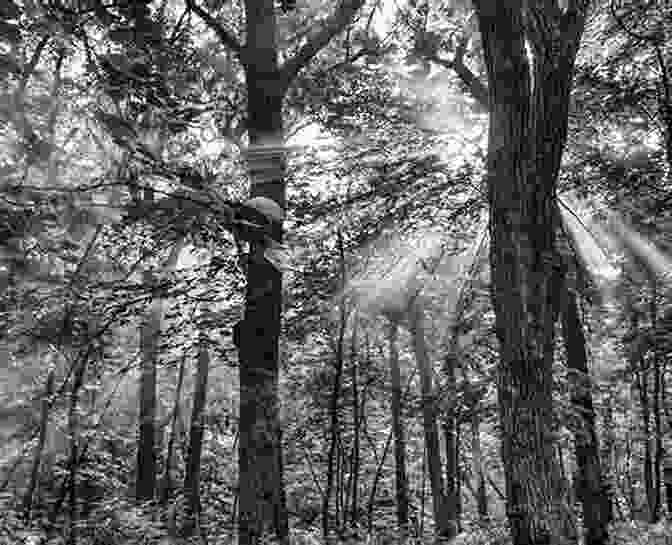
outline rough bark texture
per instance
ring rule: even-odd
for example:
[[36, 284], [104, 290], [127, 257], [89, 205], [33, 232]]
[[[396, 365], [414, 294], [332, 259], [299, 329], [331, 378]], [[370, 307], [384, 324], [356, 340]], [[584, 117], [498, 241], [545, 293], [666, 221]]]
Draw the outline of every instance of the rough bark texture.
[[427, 455], [428, 468], [433, 504], [433, 511], [437, 537], [441, 539], [453, 538], [456, 533], [455, 520], [450, 518], [450, 509], [444, 491], [444, 485], [442, 473], [440, 446], [435, 394], [432, 381], [432, 368], [426, 344], [423, 323], [424, 319], [421, 305], [416, 298], [410, 305], [408, 318], [414, 352], [420, 377], [422, 402], [423, 425]]
[[563, 293], [562, 326], [570, 378], [570, 400], [577, 417], [574, 433], [575, 455], [577, 467], [576, 488], [578, 497], [582, 504], [583, 526], [585, 530], [585, 545], [604, 545], [608, 539], [607, 527], [609, 520], [610, 505], [604, 489], [596, 424], [586, 350], [586, 343], [575, 294], [565, 286]]
[[207, 397], [207, 388], [210, 360], [206, 338], [201, 338], [199, 344], [197, 368], [193, 401], [188, 452], [184, 482], [184, 490], [187, 501], [185, 523], [183, 527], [183, 535], [188, 536], [192, 535], [200, 526], [200, 478], [202, 443], [205, 426], [205, 408]]
[[400, 533], [405, 535], [408, 530], [409, 513], [408, 492], [408, 485], [406, 469], [406, 447], [402, 411], [402, 390], [397, 341], [399, 324], [397, 320], [390, 320], [388, 338], [392, 388], [392, 426], [394, 438], [395, 475], [397, 518]]
[[490, 208], [492, 296], [500, 351], [498, 390], [502, 436], [502, 451], [506, 481], [507, 509], [514, 545], [560, 543], [564, 541], [565, 515], [562, 485], [555, 454], [552, 426], [552, 368], [554, 348], [554, 323], [557, 312], [556, 264], [554, 217], [557, 177], [567, 129], [567, 115], [573, 65], [584, 21], [585, 5], [570, 1], [564, 12], [554, 2], [528, 1], [491, 2], [480, 0], [475, 3], [479, 19], [488, 79], [490, 121], [487, 167], [487, 180]]

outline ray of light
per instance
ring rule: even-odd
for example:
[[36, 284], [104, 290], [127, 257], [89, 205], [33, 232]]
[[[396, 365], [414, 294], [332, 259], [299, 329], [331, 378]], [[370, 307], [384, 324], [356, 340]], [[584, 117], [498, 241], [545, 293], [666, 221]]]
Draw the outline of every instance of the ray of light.
[[624, 245], [644, 266], [650, 273], [668, 280], [672, 277], [672, 259], [662, 251], [658, 249], [656, 245], [642, 236], [633, 228], [627, 225], [625, 221], [619, 217], [613, 212], [609, 217], [608, 223], [609, 227]]

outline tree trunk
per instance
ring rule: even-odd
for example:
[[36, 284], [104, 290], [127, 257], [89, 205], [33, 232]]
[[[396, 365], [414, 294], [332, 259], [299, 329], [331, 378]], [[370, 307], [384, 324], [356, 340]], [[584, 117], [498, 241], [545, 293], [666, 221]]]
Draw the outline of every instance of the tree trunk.
[[644, 442], [643, 477], [647, 502], [648, 516], [649, 520], [655, 520], [655, 508], [656, 504], [651, 446], [650, 416], [649, 393], [649, 378], [648, 367], [644, 360], [643, 355], [637, 360], [638, 368], [635, 370], [640, 397], [642, 426]]
[[653, 489], [654, 501], [652, 510], [650, 514], [650, 523], [656, 523], [660, 518], [661, 512], [662, 472], [663, 447], [662, 443], [663, 437], [660, 397], [661, 399], [661, 386], [662, 378], [660, 357], [655, 334], [657, 330], [657, 317], [658, 313], [657, 304], [658, 290], [656, 277], [651, 277], [651, 284], [650, 314], [651, 330], [653, 333], [652, 361], [653, 371], [653, 394], [652, 407], [654, 422], [654, 445], [653, 468]]
[[555, 3], [536, 1], [493, 2], [477, 0], [475, 4], [479, 20], [488, 80], [490, 117], [487, 168], [491, 240], [491, 290], [500, 350], [500, 364], [498, 370], [498, 393], [502, 431], [502, 454], [506, 481], [507, 511], [514, 545], [540, 545], [564, 540], [565, 519], [564, 496], [554, 448], [552, 392], [552, 368], [554, 352], [554, 325], [557, 309], [555, 230], [554, 214], [558, 171], [566, 139], [570, 89], [574, 62], [585, 20], [585, 3], [570, 1], [564, 12]]
[[471, 422], [472, 444], [472, 464], [475, 483], [474, 488], [476, 496], [477, 510], [480, 518], [485, 520], [488, 516], [488, 506], [483, 465], [480, 437], [480, 413], [475, 409], [472, 414]]
[[[156, 369], [161, 331], [162, 313], [162, 301], [160, 296], [153, 296], [150, 305], [140, 329], [140, 350], [142, 362], [142, 371], [140, 385], [139, 431], [137, 461], [136, 500], [141, 501], [148, 501], [153, 500], [156, 492], [157, 478], [156, 440], [156, 416], [157, 404], [156, 387], [157, 383]], [[163, 266], [163, 272], [171, 272], [177, 263], [180, 253], [185, 243], [181, 238], [173, 246], [170, 253]], [[146, 270], [143, 275], [145, 286], [151, 289], [158, 283], [159, 278], [152, 270]], [[144, 198], [149, 205], [153, 200], [153, 193], [146, 189]]]
[[406, 469], [406, 446], [402, 410], [402, 390], [398, 348], [397, 343], [399, 325], [398, 320], [390, 319], [388, 338], [392, 388], [392, 426], [394, 437], [395, 477], [395, 484], [398, 530], [404, 536], [408, 531], [409, 502], [408, 497], [408, 485]]
[[442, 539], [449, 539], [455, 536], [456, 532], [455, 520], [451, 518], [451, 510], [444, 492], [444, 486], [442, 473], [440, 447], [435, 394], [432, 382], [432, 375], [433, 371], [425, 342], [423, 323], [423, 312], [420, 304], [416, 298], [411, 304], [409, 311], [409, 328], [411, 333], [413, 348], [420, 377], [422, 402], [423, 425], [427, 455], [429, 480], [432, 493], [434, 519], [437, 538]]
[[582, 504], [583, 525], [585, 532], [586, 545], [605, 545], [608, 539], [607, 527], [609, 520], [609, 502], [605, 492], [599, 452], [599, 445], [595, 422], [595, 411], [593, 405], [590, 375], [587, 362], [586, 343], [575, 294], [565, 285], [563, 292], [564, 302], [562, 314], [562, 330], [565, 343], [569, 373], [571, 403], [578, 420], [573, 430], [577, 471], [576, 487], [578, 497]]
[[[138, 443], [137, 466], [136, 497], [137, 501], [149, 501], [154, 498], [156, 483], [155, 420], [156, 416], [156, 364], [160, 331], [160, 303], [157, 299], [152, 301], [151, 306], [141, 326], [140, 337], [140, 347], [142, 362], [142, 371], [140, 385], [140, 408], [139, 417], [140, 427]], [[152, 286], [157, 282], [153, 272], [145, 271], [144, 279], [146, 286]]]
[[178, 373], [178, 377], [175, 392], [175, 398], [171, 422], [170, 434], [168, 440], [164, 474], [160, 488], [160, 502], [163, 506], [167, 505], [173, 487], [172, 476], [175, 442], [177, 439], [177, 425], [180, 417], [181, 395], [184, 378], [186, 359], [186, 354], [183, 354]]
[[[339, 326], [338, 335], [335, 346], [334, 379], [329, 408], [330, 426], [330, 443], [327, 460], [327, 470], [325, 491], [322, 509], [322, 530], [324, 539], [328, 538], [330, 529], [329, 520], [329, 508], [335, 476], [337, 480], [336, 501], [336, 522], [338, 527], [340, 483], [340, 457], [337, 461], [336, 474], [334, 476], [334, 464], [337, 453], [337, 446], [339, 430], [339, 410], [338, 406], [342, 385], [342, 377], [344, 365], [344, 345], [347, 322], [347, 312], [344, 299], [340, 306]], [[345, 287], [345, 258], [342, 233], [338, 232], [338, 245], [340, 254], [341, 274], [341, 286]]]
[[46, 436], [49, 414], [49, 410], [53, 393], [54, 381], [54, 372], [53, 369], [49, 371], [41, 404], [41, 412], [39, 433], [31, 470], [29, 483], [23, 499], [23, 506], [24, 520], [28, 523], [30, 520], [33, 500], [39, 477], [39, 471], [43, 452], [46, 440]]
[[445, 357], [444, 364], [444, 371], [446, 376], [448, 397], [447, 407], [444, 422], [444, 429], [446, 457], [446, 513], [449, 523], [453, 525], [455, 534], [460, 530], [460, 489], [459, 466], [459, 431], [456, 411], [457, 407], [457, 395], [456, 368], [458, 364], [456, 355], [457, 338], [454, 334], [453, 348], [450, 354]]
[[353, 426], [353, 442], [351, 462], [351, 484], [350, 482], [351, 495], [350, 518], [352, 525], [357, 525], [359, 514], [359, 490], [360, 456], [360, 430], [362, 417], [361, 413], [359, 396], [358, 375], [357, 332], [357, 322], [354, 323], [353, 329], [351, 351], [352, 410]]
[[188, 452], [184, 482], [184, 490], [186, 498], [186, 506], [185, 521], [182, 532], [184, 536], [191, 536], [200, 526], [200, 478], [202, 443], [205, 425], [205, 409], [207, 397], [207, 388], [210, 360], [207, 339], [200, 337], [198, 352], [198, 365], [195, 380]]
[[[282, 272], [258, 254], [263, 250], [259, 243], [252, 243], [247, 268], [246, 307], [242, 324], [239, 350], [240, 370], [239, 513], [239, 545], [256, 545], [262, 538], [274, 536], [285, 542], [288, 535], [288, 523], [284, 494], [278, 392], [279, 370], [279, 341], [281, 325], [282, 287]], [[275, 201], [282, 211], [286, 210], [285, 163], [282, 105], [285, 88], [281, 82], [277, 56], [277, 31], [273, 0], [245, 1], [247, 45], [246, 51], [247, 121], [249, 137], [248, 166], [251, 185], [251, 197], [262, 197]], [[282, 225], [277, 225], [271, 237], [282, 243]]]

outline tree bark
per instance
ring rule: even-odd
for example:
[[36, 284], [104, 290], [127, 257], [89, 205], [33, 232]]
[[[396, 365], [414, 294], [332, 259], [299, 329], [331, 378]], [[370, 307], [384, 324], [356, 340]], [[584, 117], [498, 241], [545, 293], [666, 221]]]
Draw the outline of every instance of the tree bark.
[[425, 342], [425, 337], [423, 325], [423, 312], [419, 300], [415, 299], [411, 303], [409, 310], [409, 329], [411, 333], [413, 348], [420, 377], [422, 402], [423, 425], [427, 455], [429, 480], [432, 493], [434, 519], [437, 538], [442, 539], [450, 539], [456, 535], [456, 521], [450, 517], [452, 510], [444, 493], [444, 486], [442, 473], [440, 447], [435, 394], [432, 382], [432, 368]]
[[[140, 501], [149, 501], [154, 498], [156, 483], [156, 451], [155, 447], [156, 389], [156, 363], [160, 331], [160, 304], [158, 299], [152, 302], [141, 326], [140, 337], [140, 347], [142, 362], [142, 371], [140, 385], [139, 437], [138, 441], [136, 499]], [[152, 271], [146, 271], [144, 277], [145, 284], [152, 287], [157, 281]]]
[[351, 492], [350, 519], [352, 524], [356, 526], [359, 515], [359, 484], [360, 462], [360, 431], [362, 415], [361, 414], [359, 394], [358, 375], [357, 330], [357, 321], [353, 327], [351, 350], [350, 356], [351, 360], [352, 403], [353, 433], [353, 443], [351, 459], [351, 481], [350, 486]]
[[536, 1], [493, 2], [477, 0], [475, 4], [479, 20], [488, 80], [490, 120], [487, 165], [487, 183], [490, 208], [491, 252], [491, 290], [500, 350], [498, 374], [498, 392], [502, 430], [502, 455], [506, 477], [507, 511], [514, 545], [538, 545], [563, 541], [565, 525], [564, 495], [554, 448], [552, 392], [552, 369], [554, 350], [554, 325], [557, 309], [555, 230], [554, 213], [558, 172], [567, 132], [567, 116], [573, 66], [585, 19], [586, 3], [570, 1], [564, 12], [555, 3]]
[[391, 372], [392, 392], [392, 426], [394, 438], [395, 480], [397, 519], [399, 532], [404, 536], [408, 531], [409, 502], [408, 497], [408, 485], [406, 469], [406, 446], [402, 410], [402, 390], [398, 348], [397, 344], [399, 324], [397, 319], [391, 318], [389, 326], [388, 335], [389, 359]]
[[653, 507], [650, 514], [650, 523], [656, 523], [660, 518], [661, 513], [662, 471], [663, 447], [662, 443], [663, 439], [662, 421], [661, 417], [662, 413], [660, 400], [661, 396], [661, 385], [662, 379], [661, 364], [658, 347], [656, 339], [658, 307], [657, 302], [658, 293], [657, 280], [654, 275], [651, 279], [650, 318], [652, 338], [653, 394], [652, 408], [654, 421], [654, 445], [653, 468], [653, 492], [654, 500]]
[[480, 518], [485, 520], [488, 516], [488, 506], [483, 465], [480, 437], [480, 413], [475, 409], [472, 414], [471, 422], [472, 444], [472, 464], [475, 483], [474, 488], [476, 496], [477, 510]]
[[444, 422], [444, 428], [446, 459], [446, 512], [449, 522], [454, 528], [455, 534], [460, 530], [460, 510], [461, 506], [459, 468], [459, 426], [457, 416], [457, 393], [456, 370], [458, 363], [456, 355], [457, 351], [457, 337], [454, 333], [451, 352], [444, 359], [444, 370], [447, 383], [448, 400]]
[[191, 536], [200, 526], [200, 479], [202, 444], [205, 426], [205, 409], [207, 398], [207, 388], [210, 360], [207, 342], [206, 338], [202, 337], [199, 341], [197, 371], [195, 380], [188, 452], [184, 482], [184, 490], [186, 498], [186, 506], [185, 521], [182, 532], [183, 536]]
[[171, 422], [170, 434], [168, 440], [164, 474], [160, 488], [160, 502], [163, 506], [167, 505], [173, 487], [172, 476], [175, 442], [177, 439], [177, 425], [180, 417], [181, 397], [186, 361], [186, 354], [183, 354], [178, 373], [178, 377], [175, 392], [175, 398]]
[[595, 411], [593, 405], [591, 384], [586, 351], [586, 343], [575, 294], [565, 285], [563, 290], [564, 302], [562, 313], [562, 329], [567, 357], [567, 364], [569, 369], [570, 399], [573, 409], [578, 416], [578, 421], [574, 427], [574, 440], [577, 469], [577, 495], [582, 504], [583, 525], [586, 545], [604, 545], [608, 539], [607, 529], [610, 506], [605, 491], [599, 452], [599, 445], [595, 422]]
[[31, 470], [29, 483], [23, 499], [23, 507], [24, 519], [27, 523], [30, 521], [33, 499], [37, 485], [43, 450], [45, 445], [49, 414], [49, 410], [53, 393], [54, 381], [54, 372], [53, 369], [49, 371], [41, 404], [41, 413], [39, 433]]

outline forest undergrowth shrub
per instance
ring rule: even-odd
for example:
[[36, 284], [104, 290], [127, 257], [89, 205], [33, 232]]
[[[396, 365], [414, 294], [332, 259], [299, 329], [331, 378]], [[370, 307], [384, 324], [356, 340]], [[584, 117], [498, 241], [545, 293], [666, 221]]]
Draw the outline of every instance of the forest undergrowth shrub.
[[79, 543], [90, 545], [155, 545], [160, 543], [166, 536], [168, 532], [165, 524], [159, 517], [156, 508], [149, 505], [137, 506], [131, 500], [121, 497], [111, 497], [101, 501], [98, 505], [90, 514], [87, 520], [82, 521]]
[[662, 521], [656, 524], [651, 524], [640, 521], [629, 521], [627, 522], [617, 522], [612, 525], [610, 534], [612, 545], [672, 545], [672, 524], [668, 521]]

